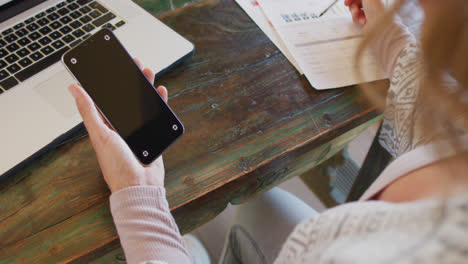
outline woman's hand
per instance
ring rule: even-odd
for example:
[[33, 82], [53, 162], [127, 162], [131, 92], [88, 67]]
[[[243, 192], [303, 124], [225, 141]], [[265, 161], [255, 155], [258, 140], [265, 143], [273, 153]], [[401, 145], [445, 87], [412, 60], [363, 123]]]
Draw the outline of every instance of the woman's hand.
[[[97, 156], [104, 178], [112, 192], [116, 192], [124, 188], [131, 186], [153, 185], [154, 186], [164, 186], [164, 167], [162, 157], [160, 157], [149, 166], [145, 167], [140, 164], [128, 146], [124, 141], [104, 120], [96, 108], [94, 103], [87, 93], [79, 85], [70, 85], [69, 90], [75, 99], [77, 106], [89, 135], [92, 144]], [[156, 89], [167, 103], [168, 93], [165, 87], [161, 86]], [[152, 71], [146, 68], [143, 72], [152, 84], [154, 81], [154, 75]], [[136, 58], [135, 61], [141, 69], [141, 64]]]
[[383, 1], [388, 2], [384, 0], [345, 0], [345, 5], [348, 6], [353, 18], [353, 21], [356, 23], [364, 26], [368, 23], [374, 23], [377, 17], [383, 14], [385, 10]]

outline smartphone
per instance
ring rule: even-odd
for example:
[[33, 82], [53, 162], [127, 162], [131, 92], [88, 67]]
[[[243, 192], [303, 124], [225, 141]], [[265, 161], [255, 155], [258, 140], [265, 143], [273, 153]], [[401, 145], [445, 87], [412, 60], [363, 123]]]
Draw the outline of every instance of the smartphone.
[[101, 29], [62, 56], [63, 64], [86, 91], [94, 101], [101, 114], [124, 140], [141, 163], [147, 165], [151, 163], [157, 158], [176, 140], [183, 135], [184, 131], [183, 125], [171, 109], [165, 102], [156, 90], [152, 83], [145, 76], [111, 30], [107, 29]]

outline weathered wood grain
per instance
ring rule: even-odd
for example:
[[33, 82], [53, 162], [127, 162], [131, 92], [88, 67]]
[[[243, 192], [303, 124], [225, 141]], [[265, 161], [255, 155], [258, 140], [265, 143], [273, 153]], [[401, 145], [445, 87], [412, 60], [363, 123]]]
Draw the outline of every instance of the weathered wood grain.
[[[310, 169], [331, 155], [355, 134], [348, 132], [376, 116], [375, 107], [368, 105], [356, 87], [318, 92], [314, 90], [295, 70], [286, 59], [232, 0], [219, 0], [193, 4], [162, 15], [163, 21], [194, 43], [196, 47], [195, 56], [157, 82], [167, 86], [170, 93], [170, 104], [186, 127], [186, 134], [164, 154], [166, 169], [166, 184], [169, 203], [181, 229], [186, 232], [213, 217], [229, 202], [240, 203], [301, 171]], [[87, 138], [53, 151], [35, 161], [0, 185], [0, 263], [51, 263], [86, 262], [118, 247], [118, 241], [108, 209], [108, 190], [103, 180], [95, 156]], [[343, 136], [338, 143], [331, 143]], [[384, 88], [385, 83], [376, 83]]]
[[132, 0], [139, 5], [154, 16], [161, 16], [169, 12], [174, 11], [175, 11], [180, 8], [186, 6], [203, 1], [204, 0]]
[[[293, 155], [277, 160], [266, 168], [263, 168], [251, 173], [246, 177], [239, 178], [233, 182], [222, 187], [205, 196], [198, 199], [172, 212], [182, 233], [187, 233], [202, 225], [212, 219], [225, 209], [228, 203], [236, 205], [244, 202], [258, 195], [291, 178], [309, 172], [308, 176], [309, 180], [314, 177], [321, 178], [323, 173], [312, 174], [309, 170], [310, 166], [319, 167], [323, 164], [328, 164], [328, 161], [338, 153], [348, 144], [350, 140], [357, 136], [377, 119], [373, 119], [339, 136], [332, 140], [317, 147], [309, 146], [295, 150]], [[93, 264], [116, 263], [125, 263], [125, 258], [122, 249], [119, 248], [112, 251], [100, 258], [92, 262]], [[326, 182], [317, 185], [321, 187], [329, 185], [328, 178]]]

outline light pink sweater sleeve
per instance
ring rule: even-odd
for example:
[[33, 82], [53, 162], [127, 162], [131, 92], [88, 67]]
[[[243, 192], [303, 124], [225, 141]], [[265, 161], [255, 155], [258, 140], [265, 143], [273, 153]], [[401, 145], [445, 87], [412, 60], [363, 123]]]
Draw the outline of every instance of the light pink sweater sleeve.
[[135, 186], [123, 189], [111, 195], [110, 200], [110, 205], [111, 211], [120, 239], [126, 257], [127, 263], [132, 264], [144, 263], [146, 261], [158, 261], [177, 264], [192, 263], [184, 241], [171, 214], [166, 197], [164, 188], [152, 186]]

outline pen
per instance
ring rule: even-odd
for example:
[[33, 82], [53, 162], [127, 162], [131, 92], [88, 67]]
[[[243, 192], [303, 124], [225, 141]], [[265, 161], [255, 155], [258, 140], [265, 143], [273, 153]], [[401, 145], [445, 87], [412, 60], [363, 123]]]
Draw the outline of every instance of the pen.
[[338, 2], [338, 0], [336, 0], [332, 2], [319, 16], [320, 17], [324, 15], [330, 8]]

